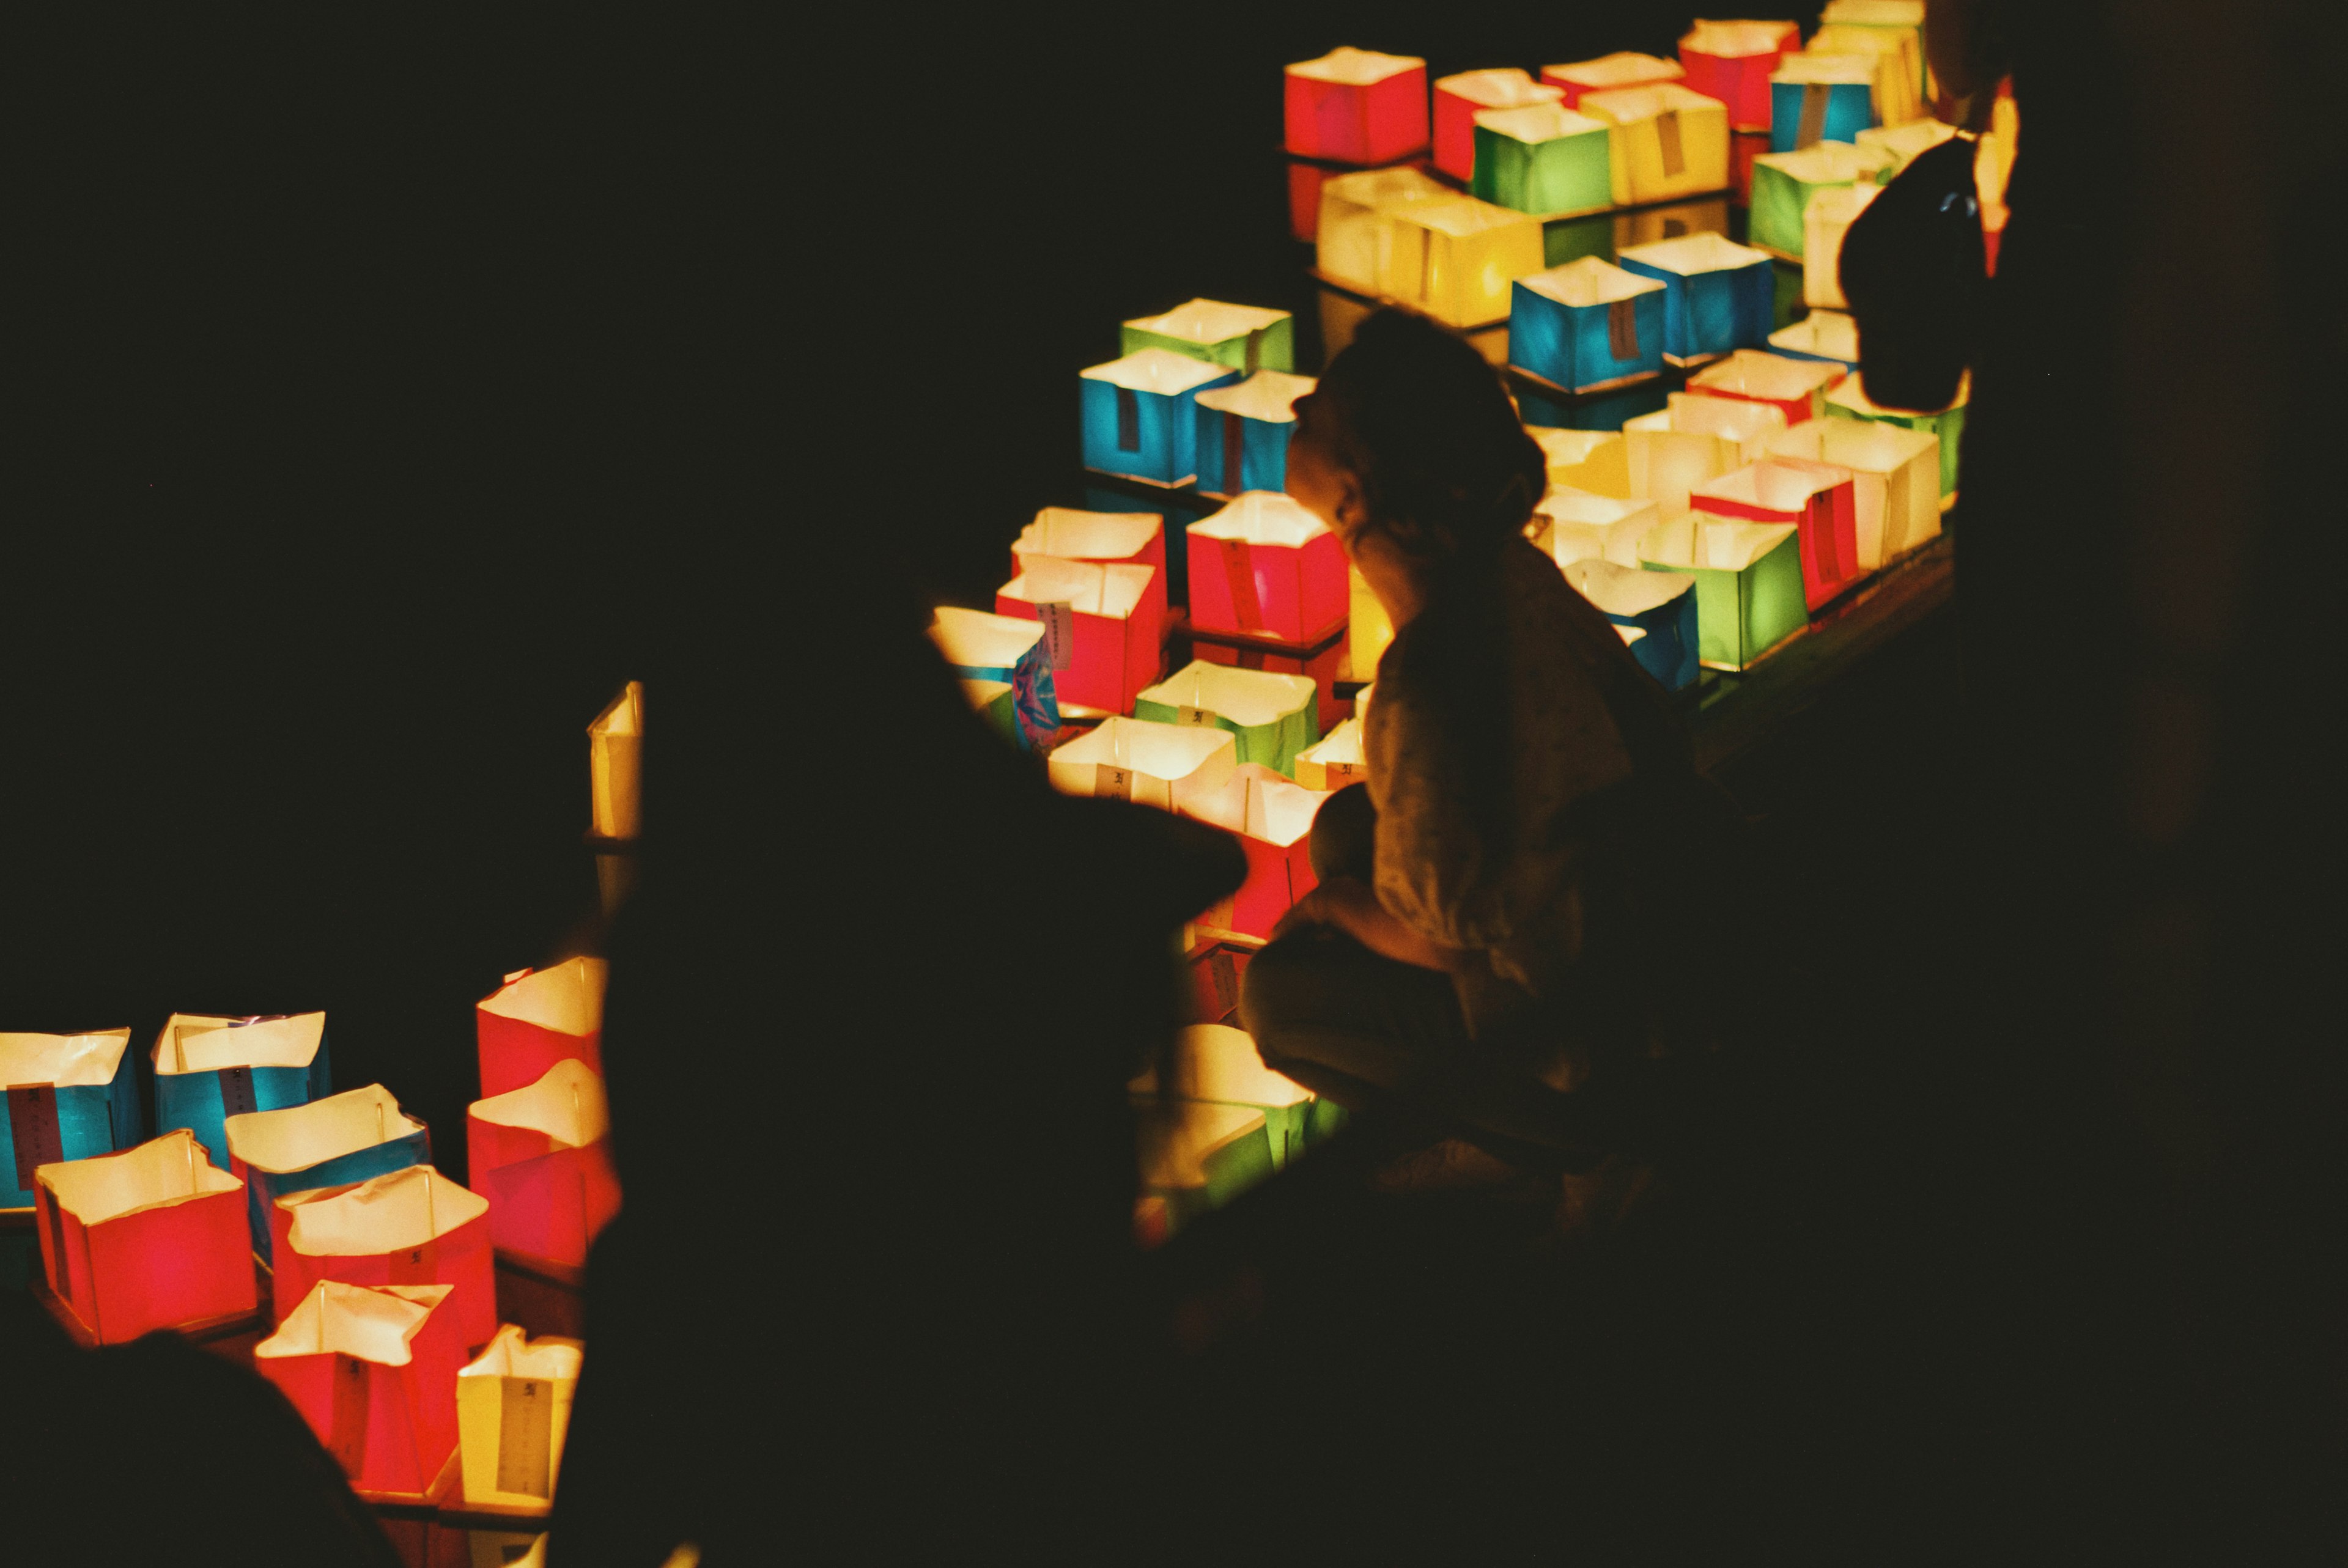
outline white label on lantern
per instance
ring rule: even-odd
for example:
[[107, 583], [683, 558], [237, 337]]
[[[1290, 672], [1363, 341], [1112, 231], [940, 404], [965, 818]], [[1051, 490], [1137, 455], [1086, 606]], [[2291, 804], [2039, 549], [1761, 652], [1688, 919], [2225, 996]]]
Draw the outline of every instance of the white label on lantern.
[[1097, 796], [1131, 799], [1133, 776], [1132, 770], [1106, 764], [1097, 764], [1096, 769], [1093, 794]]
[[1072, 605], [1066, 601], [1037, 602], [1035, 607], [1044, 629], [1049, 665], [1056, 671], [1067, 670], [1073, 661], [1075, 638]]
[[1201, 707], [1178, 705], [1175, 723], [1179, 726], [1191, 727], [1218, 727], [1218, 717], [1214, 711]]
[[541, 1498], [551, 1497], [550, 1458], [553, 1396], [551, 1383], [543, 1378], [501, 1378], [500, 1419], [496, 1487], [499, 1491]]

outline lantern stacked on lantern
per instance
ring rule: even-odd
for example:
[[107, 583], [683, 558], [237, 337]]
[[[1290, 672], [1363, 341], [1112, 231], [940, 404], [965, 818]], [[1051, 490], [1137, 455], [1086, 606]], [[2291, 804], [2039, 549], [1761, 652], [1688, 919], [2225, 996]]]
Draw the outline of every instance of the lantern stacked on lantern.
[[497, 1250], [526, 1264], [571, 1271], [583, 1267], [592, 1238], [620, 1205], [620, 1191], [610, 1155], [608, 1114], [601, 1072], [601, 1028], [606, 970], [602, 960], [582, 956], [543, 971], [518, 970], [475, 1009], [483, 1097], [468, 1108], [467, 1134], [471, 1184], [488, 1202], [489, 1232]]

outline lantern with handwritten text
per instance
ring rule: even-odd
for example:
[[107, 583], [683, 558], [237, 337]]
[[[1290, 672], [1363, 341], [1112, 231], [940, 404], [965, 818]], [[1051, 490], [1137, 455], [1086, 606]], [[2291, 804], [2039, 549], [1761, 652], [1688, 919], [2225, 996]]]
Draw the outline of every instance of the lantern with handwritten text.
[[963, 680], [1004, 681], [1013, 688], [1018, 737], [1024, 748], [1035, 753], [1047, 749], [1061, 723], [1056, 692], [1043, 627], [1036, 621], [952, 606], [940, 606], [934, 612], [930, 636], [944, 660]]
[[1860, 131], [1878, 124], [1873, 94], [1878, 64], [1873, 56], [1807, 52], [1786, 55], [1772, 77], [1771, 152], [1787, 153], [1827, 141], [1848, 143]]
[[1368, 779], [1362, 720], [1348, 717], [1319, 743], [1299, 753], [1295, 779], [1298, 784], [1309, 789], [1332, 792]]
[[244, 1018], [173, 1013], [159, 1035], [151, 1050], [159, 1131], [190, 1128], [217, 1163], [228, 1161], [223, 1128], [225, 1116], [301, 1104], [331, 1092], [331, 1078], [323, 1011], [289, 1016]]
[[1240, 373], [1221, 365], [1160, 348], [1148, 348], [1080, 372], [1080, 402], [1083, 463], [1086, 468], [1167, 487], [1189, 483], [1195, 474], [1195, 392], [1237, 380]]
[[1056, 696], [1063, 705], [1076, 704], [1111, 713], [1128, 711], [1138, 691], [1156, 679], [1162, 662], [1162, 632], [1152, 591], [1157, 568], [1134, 564], [1096, 564], [1029, 554], [1023, 558], [1023, 572], [996, 591], [995, 612], [1007, 617], [1034, 618], [1045, 626]]
[[0, 1128], [0, 1208], [29, 1209], [35, 1205], [34, 1172], [41, 1164], [102, 1155], [139, 1142], [144, 1126], [128, 1028], [78, 1034], [0, 1033], [0, 1085], [5, 1085], [8, 1115]]
[[1236, 736], [1220, 726], [1184, 725], [1119, 717], [1106, 720], [1088, 733], [1056, 748], [1048, 758], [1047, 775], [1055, 787], [1068, 794], [1122, 798], [1180, 813], [1192, 800], [1219, 791], [1236, 764]]
[[253, 1350], [253, 1368], [285, 1394], [363, 1497], [374, 1501], [436, 1502], [454, 1486], [458, 1437], [456, 1389], [465, 1353], [455, 1315], [444, 1309], [451, 1287], [439, 1285], [369, 1287], [322, 1280]]
[[1580, 111], [1611, 127], [1612, 189], [1617, 205], [1644, 204], [1721, 190], [1729, 185], [1730, 140], [1725, 109], [1718, 101], [1671, 82], [1586, 95]]
[[518, 1325], [503, 1324], [477, 1359], [457, 1371], [456, 1388], [465, 1507], [498, 1512], [541, 1514], [551, 1508], [582, 1358], [582, 1346], [576, 1340], [553, 1337], [528, 1339]]
[[1313, 643], [1344, 623], [1348, 609], [1344, 551], [1334, 535], [1301, 504], [1281, 492], [1250, 492], [1189, 528], [1187, 539], [1191, 623], [1203, 630], [1259, 634], [1292, 643]]
[[41, 1260], [49, 1289], [93, 1338], [103, 1344], [124, 1344], [148, 1332], [251, 1312], [257, 1295], [242, 1182], [210, 1163], [191, 1132], [180, 1128], [121, 1153], [43, 1164], [35, 1175]]

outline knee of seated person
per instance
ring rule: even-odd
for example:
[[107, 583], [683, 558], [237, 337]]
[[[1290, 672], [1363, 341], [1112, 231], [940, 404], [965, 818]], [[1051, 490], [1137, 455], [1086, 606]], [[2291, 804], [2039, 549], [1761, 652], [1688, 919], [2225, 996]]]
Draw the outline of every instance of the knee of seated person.
[[1260, 950], [1242, 971], [1238, 1007], [1239, 1023], [1252, 1038], [1267, 1066], [1277, 1068], [1278, 1043], [1287, 1026], [1313, 1013], [1315, 995], [1322, 989], [1316, 949], [1324, 945], [1315, 939], [1319, 933], [1308, 930], [1286, 936]]
[[1373, 880], [1376, 813], [1365, 784], [1354, 784], [1334, 793], [1317, 812], [1308, 843], [1308, 854], [1316, 879], [1326, 880], [1338, 876], [1352, 876], [1365, 881]]

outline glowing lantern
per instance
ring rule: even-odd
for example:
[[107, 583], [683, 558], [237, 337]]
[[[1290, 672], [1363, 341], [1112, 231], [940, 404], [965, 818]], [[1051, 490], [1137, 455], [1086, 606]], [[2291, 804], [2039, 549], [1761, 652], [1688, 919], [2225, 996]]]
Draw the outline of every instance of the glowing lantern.
[[1511, 281], [1545, 266], [1545, 246], [1539, 219], [1462, 195], [1445, 199], [1410, 202], [1387, 210], [1391, 231], [1379, 251], [1380, 272], [1376, 292], [1458, 329], [1479, 326], [1506, 319]]
[[1220, 727], [1235, 736], [1235, 760], [1241, 764], [1259, 764], [1284, 774], [1292, 773], [1296, 753], [1320, 738], [1319, 695], [1316, 682], [1308, 676], [1235, 668], [1196, 659], [1172, 677], [1141, 692], [1133, 711], [1136, 719], [1168, 724]]
[[1195, 475], [1195, 392], [1238, 380], [1238, 374], [1227, 367], [1160, 348], [1148, 348], [1080, 372], [1083, 463], [1087, 468], [1167, 487], [1189, 483]]
[[1866, 29], [1907, 38], [1906, 48], [1915, 74], [1916, 91], [1924, 97], [1931, 95], [1931, 76], [1924, 47], [1925, 0], [1828, 0], [1821, 14], [1821, 32], [1832, 27], [1838, 35], [1849, 30]]
[[482, 1094], [497, 1094], [537, 1081], [556, 1061], [577, 1060], [601, 1073], [600, 1034], [608, 967], [601, 958], [575, 957], [544, 970], [521, 969], [508, 975], [499, 989], [476, 1005], [476, 1030]]
[[1345, 703], [1334, 694], [1336, 683], [1346, 678], [1347, 637], [1341, 627], [1314, 645], [1295, 647], [1272, 642], [1244, 634], [1192, 630], [1189, 638], [1194, 660], [1238, 670], [1301, 676], [1313, 683], [1317, 695], [1318, 721], [1323, 732], [1344, 717]]
[[1514, 281], [1509, 341], [1511, 365], [1564, 392], [1581, 392], [1617, 385], [1659, 374], [1662, 369], [1667, 285], [1658, 279], [1624, 271], [1595, 258], [1586, 258]]
[[1308, 789], [1333, 792], [1369, 778], [1360, 718], [1347, 718], [1320, 742], [1299, 753], [1295, 782]]
[[1769, 335], [1769, 351], [1777, 355], [1836, 365], [1846, 374], [1859, 368], [1859, 350], [1856, 322], [1849, 314], [1829, 310], [1814, 310], [1799, 321]]
[[[1200, 1024], [1182, 1028], [1175, 1040], [1173, 1096], [1181, 1101], [1241, 1107], [1264, 1115], [1273, 1166], [1282, 1168], [1325, 1132], [1331, 1118], [1315, 1114], [1321, 1104], [1312, 1092], [1287, 1077], [1265, 1067], [1251, 1038], [1240, 1029], [1216, 1024]], [[1158, 1087], [1154, 1070], [1131, 1082], [1130, 1091], [1138, 1097], [1155, 1096]]]
[[1012, 546], [1012, 571], [1014, 577], [1023, 572], [1027, 556], [1045, 556], [1069, 560], [1155, 568], [1148, 596], [1162, 626], [1168, 610], [1164, 519], [1160, 514], [1146, 512], [1100, 512], [1045, 507], [1025, 526]]
[[1815, 360], [1799, 360], [1757, 350], [1740, 350], [1689, 378], [1689, 393], [1727, 399], [1764, 403], [1779, 408], [1788, 426], [1822, 415], [1824, 392], [1846, 374], [1839, 367]]
[[1698, 19], [1678, 43], [1687, 87], [1725, 104], [1732, 127], [1739, 130], [1763, 130], [1771, 128], [1772, 108], [1769, 79], [1783, 54], [1799, 47], [1799, 26], [1791, 21], [1710, 21]]
[[530, 1341], [517, 1325], [499, 1326], [479, 1358], [457, 1370], [456, 1391], [465, 1507], [503, 1512], [542, 1513], [551, 1507], [582, 1358], [582, 1348], [577, 1340], [549, 1337]]
[[1875, 183], [1821, 189], [1808, 201], [1803, 214], [1804, 239], [1804, 303], [1813, 308], [1849, 309], [1839, 281], [1839, 252], [1849, 226], [1883, 189]]
[[1823, 191], [1872, 182], [1890, 166], [1893, 156], [1884, 149], [1828, 141], [1796, 151], [1761, 155], [1756, 159], [1749, 234], [1752, 246], [1797, 262], [1805, 260], [1804, 214], [1812, 198]]
[[1700, 659], [1704, 665], [1731, 671], [1745, 669], [1807, 624], [1797, 530], [1792, 525], [1772, 525], [1692, 513], [1663, 525], [1651, 537], [1645, 569], [1684, 574], [1695, 579]]
[[455, 1389], [465, 1358], [455, 1315], [443, 1309], [449, 1286], [396, 1286], [376, 1288], [323, 1280], [286, 1316], [275, 1333], [254, 1348], [254, 1368], [283, 1393], [345, 1471], [355, 1489], [370, 1501], [437, 1501], [454, 1482], [458, 1429]]
[[1163, 632], [1152, 594], [1157, 568], [1126, 564], [1098, 565], [1031, 554], [1023, 559], [1023, 573], [997, 590], [995, 611], [1008, 617], [1035, 616], [1044, 626], [1057, 701], [1114, 713], [1128, 711], [1137, 692], [1156, 679], [1161, 668]]
[[1673, 84], [1664, 84], [1589, 94], [1580, 111], [1611, 127], [1611, 190], [1617, 205], [1644, 204], [1719, 190], [1729, 183], [1729, 135], [1725, 108], [1716, 100]]
[[[1550, 487], [1570, 487], [1592, 494], [1622, 498], [1632, 497], [1626, 446], [1620, 431], [1591, 431], [1528, 425], [1527, 431], [1543, 449]], [[1365, 668], [1356, 663], [1357, 674]]]
[[1292, 403], [1314, 390], [1315, 378], [1262, 370], [1239, 384], [1208, 389], [1196, 394], [1198, 488], [1204, 494], [1230, 497], [1251, 490], [1279, 491], [1284, 487], [1287, 452], [1296, 422]]
[[1628, 642], [1634, 659], [1667, 690], [1680, 690], [1700, 678], [1700, 634], [1696, 582], [1693, 577], [1589, 557], [1562, 566], [1568, 583], [1618, 628], [1639, 634]]
[[1349, 604], [1348, 654], [1349, 667], [1355, 680], [1373, 676], [1395, 633], [1389, 615], [1356, 567], [1349, 566]]
[[0, 1208], [34, 1207], [34, 1171], [41, 1164], [102, 1155], [139, 1142], [144, 1128], [127, 1029], [71, 1035], [0, 1032], [0, 1084], [5, 1084], [7, 1119], [0, 1128], [0, 1179], [11, 1183], [0, 1194]]
[[1632, 493], [1654, 500], [1664, 521], [1689, 511], [1692, 488], [1762, 458], [1768, 438], [1787, 428], [1783, 412], [1775, 405], [1674, 393], [1669, 395], [1666, 409], [1626, 420], [1622, 430]]
[[1879, 123], [1873, 104], [1877, 63], [1873, 56], [1802, 53], [1784, 56], [1772, 77], [1771, 152], [1783, 154], [1827, 141], [1849, 143], [1858, 132]]
[[1578, 110], [1584, 95], [1663, 84], [1677, 84], [1685, 77], [1685, 69], [1679, 62], [1636, 52], [1618, 52], [1593, 59], [1544, 67], [1540, 74], [1541, 82], [1562, 88], [1564, 107]]
[[228, 1157], [222, 1124], [227, 1115], [299, 1105], [329, 1093], [331, 1080], [323, 1013], [243, 1019], [173, 1013], [151, 1048], [159, 1131], [190, 1128], [212, 1159], [224, 1163]]
[[1477, 168], [1475, 118], [1480, 110], [1554, 105], [1565, 95], [1560, 87], [1536, 83], [1524, 70], [1511, 67], [1465, 72], [1436, 80], [1433, 88], [1434, 164], [1438, 169], [1465, 183], [1474, 178]]
[[1127, 321], [1121, 324], [1121, 353], [1128, 356], [1154, 347], [1251, 374], [1261, 369], [1290, 370], [1293, 364], [1292, 313], [1197, 298], [1161, 315]]
[[1740, 206], [1750, 208], [1755, 159], [1769, 150], [1770, 132], [1763, 131], [1732, 131], [1730, 141], [1730, 186], [1735, 201]]
[[1865, 575], [1858, 560], [1855, 483], [1851, 472], [1834, 466], [1785, 458], [1768, 458], [1694, 488], [1690, 498], [1694, 510], [1715, 516], [1796, 527], [1799, 534], [1801, 565], [1807, 607], [1813, 610], [1824, 606]]
[[1006, 682], [1013, 687], [1020, 742], [1030, 751], [1045, 750], [1060, 725], [1056, 692], [1042, 624], [1035, 621], [950, 606], [936, 609], [930, 635], [944, 659], [963, 678]]
[[582, 1266], [593, 1237], [621, 1205], [621, 1190], [610, 1157], [608, 1109], [602, 1079], [577, 1061], [562, 1061], [530, 1087], [483, 1099], [468, 1107], [467, 1123], [470, 1175], [475, 1190], [489, 1201], [491, 1238], [498, 1249], [570, 1266]]
[[127, 1343], [149, 1331], [250, 1312], [257, 1303], [242, 1182], [211, 1163], [192, 1133], [181, 1128], [123, 1152], [42, 1164], [35, 1179], [41, 1258], [49, 1289], [99, 1344]]
[[1342, 625], [1347, 614], [1344, 554], [1334, 535], [1300, 503], [1279, 492], [1250, 492], [1190, 527], [1188, 537], [1191, 623], [1201, 630], [1254, 633], [1295, 644], [1313, 643]]
[[1377, 293], [1393, 238], [1395, 213], [1417, 202], [1452, 200], [1456, 192], [1416, 168], [1368, 170], [1328, 179], [1322, 187], [1316, 236], [1315, 271], [1329, 282], [1366, 293]]
[[1220, 791], [1192, 798], [1184, 813], [1238, 835], [1249, 867], [1242, 886], [1200, 918], [1201, 924], [1250, 936], [1265, 937], [1295, 903], [1318, 884], [1310, 861], [1309, 836], [1313, 819], [1328, 793], [1298, 785], [1266, 767], [1250, 763], [1235, 769]]
[[232, 1173], [247, 1184], [249, 1221], [253, 1249], [266, 1264], [273, 1259], [273, 1217], [275, 1200], [292, 1193], [356, 1182], [430, 1161], [429, 1134], [425, 1123], [403, 1114], [394, 1095], [378, 1083], [298, 1105], [226, 1117], [223, 1127]]
[[1286, 67], [1284, 94], [1285, 147], [1292, 154], [1339, 162], [1371, 164], [1390, 162], [1427, 147], [1429, 137], [1427, 82], [1425, 60], [1341, 46], [1323, 57]]
[[1634, 569], [1640, 565], [1640, 548], [1646, 534], [1662, 519], [1655, 502], [1644, 499], [1622, 499], [1591, 494], [1568, 487], [1552, 487], [1535, 509], [1536, 517], [1548, 522], [1542, 548], [1562, 566], [1577, 560], [1601, 559]]
[[1686, 365], [1762, 343], [1774, 324], [1775, 278], [1768, 255], [1708, 231], [1625, 249], [1616, 258], [1623, 270], [1663, 280], [1666, 284], [1663, 356], [1669, 364]]
[[590, 724], [591, 804], [593, 831], [598, 837], [631, 841], [641, 835], [641, 765], [643, 732], [643, 682], [631, 681]]
[[1475, 159], [1472, 190], [1478, 199], [1518, 211], [1560, 217], [1602, 211], [1612, 204], [1611, 135], [1605, 123], [1546, 102], [1522, 108], [1480, 110], [1473, 117]]
[[1941, 532], [1939, 443], [1932, 434], [1872, 420], [1821, 419], [1804, 424], [1770, 439], [1770, 456], [1830, 464], [1853, 474], [1857, 554], [1860, 569], [1870, 571], [1935, 537]]
[[1013, 689], [1008, 682], [963, 679], [961, 682], [966, 699], [976, 712], [1009, 743], [1019, 744], [1015, 702]]
[[1872, 148], [1890, 153], [1894, 161], [1880, 178], [1885, 184], [1918, 155], [1956, 136], [1956, 128], [1936, 119], [1910, 118], [1900, 123], [1890, 123], [1860, 132], [1853, 138], [1856, 145]]
[[1933, 435], [1940, 440], [1940, 506], [1944, 512], [1955, 500], [1958, 489], [1960, 449], [1969, 394], [1970, 374], [1962, 378], [1955, 401], [1945, 410], [1925, 413], [1886, 408], [1873, 403], [1864, 393], [1861, 376], [1849, 377], [1826, 397], [1826, 413], [1829, 417], [1871, 420]]
[[[1913, 35], [1885, 29], [1834, 25], [1820, 27], [1810, 42], [1807, 54], [1867, 60], [1871, 66], [1871, 124], [1896, 127], [1916, 118], [1926, 109], [1919, 83], [1917, 37]], [[1830, 130], [1826, 137], [1838, 139]]]
[[1054, 786], [1069, 794], [1124, 798], [1173, 811], [1182, 811], [1192, 799], [1220, 790], [1237, 763], [1236, 736], [1219, 726], [1179, 725], [1121, 717], [1106, 720], [1088, 733], [1054, 750], [1048, 761], [1048, 774]]
[[464, 1346], [484, 1345], [495, 1331], [498, 1318], [488, 1201], [427, 1165], [415, 1165], [353, 1185], [317, 1189], [280, 1198], [272, 1207], [274, 1310], [282, 1321], [322, 1279], [355, 1285], [447, 1285], [453, 1289], [445, 1309], [455, 1317]]
[[1164, 1200], [1169, 1233], [1231, 1200], [1273, 1173], [1274, 1165], [1263, 1112], [1250, 1107], [1175, 1100], [1141, 1104], [1137, 1120], [1142, 1189], [1146, 1194]]

